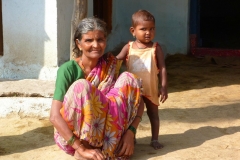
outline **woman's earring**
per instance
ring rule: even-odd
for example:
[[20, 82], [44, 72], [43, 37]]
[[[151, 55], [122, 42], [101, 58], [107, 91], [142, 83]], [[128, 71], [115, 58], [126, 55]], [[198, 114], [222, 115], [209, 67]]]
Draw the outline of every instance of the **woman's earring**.
[[134, 38], [136, 38], [134, 34], [133, 37]]

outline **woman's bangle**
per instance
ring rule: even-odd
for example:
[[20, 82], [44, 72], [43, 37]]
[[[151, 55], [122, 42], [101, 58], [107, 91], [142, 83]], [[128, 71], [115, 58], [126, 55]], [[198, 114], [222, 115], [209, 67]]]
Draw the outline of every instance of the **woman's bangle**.
[[136, 134], [136, 128], [131, 125], [130, 125], [128, 129], [129, 130], [131, 130], [134, 134], [135, 136]]
[[75, 135], [73, 134], [71, 138], [67, 141], [67, 144], [72, 146], [74, 142], [76, 139]]
[[137, 115], [135, 116], [139, 118], [140, 118], [140, 123], [142, 121], [142, 117]]

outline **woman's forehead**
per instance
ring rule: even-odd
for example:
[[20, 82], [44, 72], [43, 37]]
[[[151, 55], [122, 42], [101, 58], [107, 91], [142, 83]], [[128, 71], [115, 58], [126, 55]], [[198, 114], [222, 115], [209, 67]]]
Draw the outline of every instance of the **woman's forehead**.
[[92, 30], [94, 31], [89, 31], [81, 36], [84, 38], [90, 37], [88, 38], [93, 37], [91, 38], [98, 37], [105, 37], [104, 32], [100, 30]]

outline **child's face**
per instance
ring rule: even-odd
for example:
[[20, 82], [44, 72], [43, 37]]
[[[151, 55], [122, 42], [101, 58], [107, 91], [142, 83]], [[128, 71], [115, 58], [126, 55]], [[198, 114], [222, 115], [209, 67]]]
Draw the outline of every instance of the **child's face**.
[[154, 38], [155, 34], [155, 23], [152, 21], [141, 21], [143, 22], [139, 22], [135, 27], [131, 27], [130, 30], [132, 32], [133, 36], [135, 36], [137, 40], [138, 40], [143, 43], [147, 43], [151, 42]]

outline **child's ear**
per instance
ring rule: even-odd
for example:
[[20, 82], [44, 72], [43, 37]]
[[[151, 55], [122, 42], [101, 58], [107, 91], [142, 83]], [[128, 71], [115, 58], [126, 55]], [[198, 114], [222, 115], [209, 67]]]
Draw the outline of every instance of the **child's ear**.
[[133, 36], [134, 37], [135, 37], [134, 28], [135, 27], [130, 27], [130, 32]]

